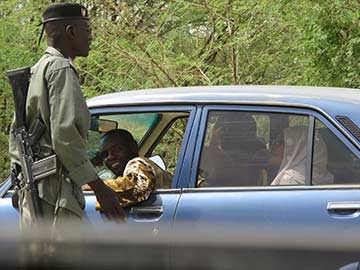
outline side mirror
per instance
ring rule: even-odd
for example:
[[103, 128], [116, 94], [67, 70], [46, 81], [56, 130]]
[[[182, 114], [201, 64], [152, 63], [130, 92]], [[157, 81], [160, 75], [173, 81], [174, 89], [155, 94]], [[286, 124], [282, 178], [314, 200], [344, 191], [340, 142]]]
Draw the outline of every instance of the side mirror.
[[119, 128], [118, 127], [118, 122], [112, 120], [104, 119], [100, 119], [93, 117], [92, 116], [90, 126], [90, 130], [99, 132], [100, 133], [104, 133], [111, 130]]

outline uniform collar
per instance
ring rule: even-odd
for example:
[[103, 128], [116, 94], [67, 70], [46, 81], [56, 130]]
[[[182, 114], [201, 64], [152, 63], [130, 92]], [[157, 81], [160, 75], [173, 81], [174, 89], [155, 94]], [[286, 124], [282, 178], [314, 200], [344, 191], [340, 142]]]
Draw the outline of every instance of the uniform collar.
[[74, 65], [73, 61], [69, 58], [65, 58], [63, 54], [58, 50], [53, 47], [49, 46], [46, 50], [45, 53], [55, 56], [61, 57], [67, 59], [72, 67], [77, 74], [77, 70]]
[[62, 57], [65, 58], [63, 54], [59, 51], [53, 47], [49, 47], [51, 46], [47, 47], [46, 51], [45, 52], [51, 55], [56, 56]]

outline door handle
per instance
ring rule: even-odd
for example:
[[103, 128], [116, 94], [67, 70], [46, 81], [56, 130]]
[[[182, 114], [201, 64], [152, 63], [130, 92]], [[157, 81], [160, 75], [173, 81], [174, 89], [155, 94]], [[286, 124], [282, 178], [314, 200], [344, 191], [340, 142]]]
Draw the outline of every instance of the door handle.
[[327, 210], [330, 211], [355, 211], [360, 210], [360, 202], [356, 201], [351, 201], [353, 202], [329, 202], [327, 205]]
[[137, 207], [135, 206], [130, 209], [129, 214], [132, 216], [139, 216], [143, 217], [150, 216], [150, 217], [159, 216], [163, 213], [163, 207], [161, 206], [145, 206]]
[[349, 219], [358, 218], [360, 215], [360, 202], [356, 201], [351, 201], [347, 202], [329, 202], [327, 206], [327, 210], [332, 217], [334, 218], [345, 219]]

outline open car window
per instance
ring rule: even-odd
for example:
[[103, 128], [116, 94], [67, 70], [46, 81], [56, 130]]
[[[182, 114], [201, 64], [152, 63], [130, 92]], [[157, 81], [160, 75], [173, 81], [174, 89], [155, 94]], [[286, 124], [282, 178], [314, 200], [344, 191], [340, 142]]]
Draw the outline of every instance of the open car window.
[[[124, 129], [130, 132], [139, 145], [139, 155], [149, 158], [161, 168], [174, 175], [179, 154], [189, 116], [189, 112], [141, 112], [137, 113], [128, 113], [100, 114], [92, 116], [92, 123], [89, 131], [88, 144], [89, 159], [100, 151], [100, 140], [103, 134], [107, 131], [105, 127], [112, 127], [109, 129]], [[108, 179], [116, 177], [108, 168], [103, 165], [96, 168], [101, 179]]]

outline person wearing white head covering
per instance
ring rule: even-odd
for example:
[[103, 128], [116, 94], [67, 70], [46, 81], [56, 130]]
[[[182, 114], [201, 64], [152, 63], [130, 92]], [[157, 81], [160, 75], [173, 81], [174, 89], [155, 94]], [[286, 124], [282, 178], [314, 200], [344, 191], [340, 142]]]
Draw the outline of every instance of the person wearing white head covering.
[[[305, 182], [306, 155], [308, 132], [308, 127], [302, 126], [296, 126], [294, 127], [286, 128], [284, 131], [284, 146], [283, 159], [278, 174], [270, 185], [303, 185]], [[333, 176], [327, 169], [327, 162], [328, 158], [326, 145], [318, 132], [316, 132], [315, 135], [314, 146], [313, 165], [312, 184], [317, 185], [333, 184]]]

